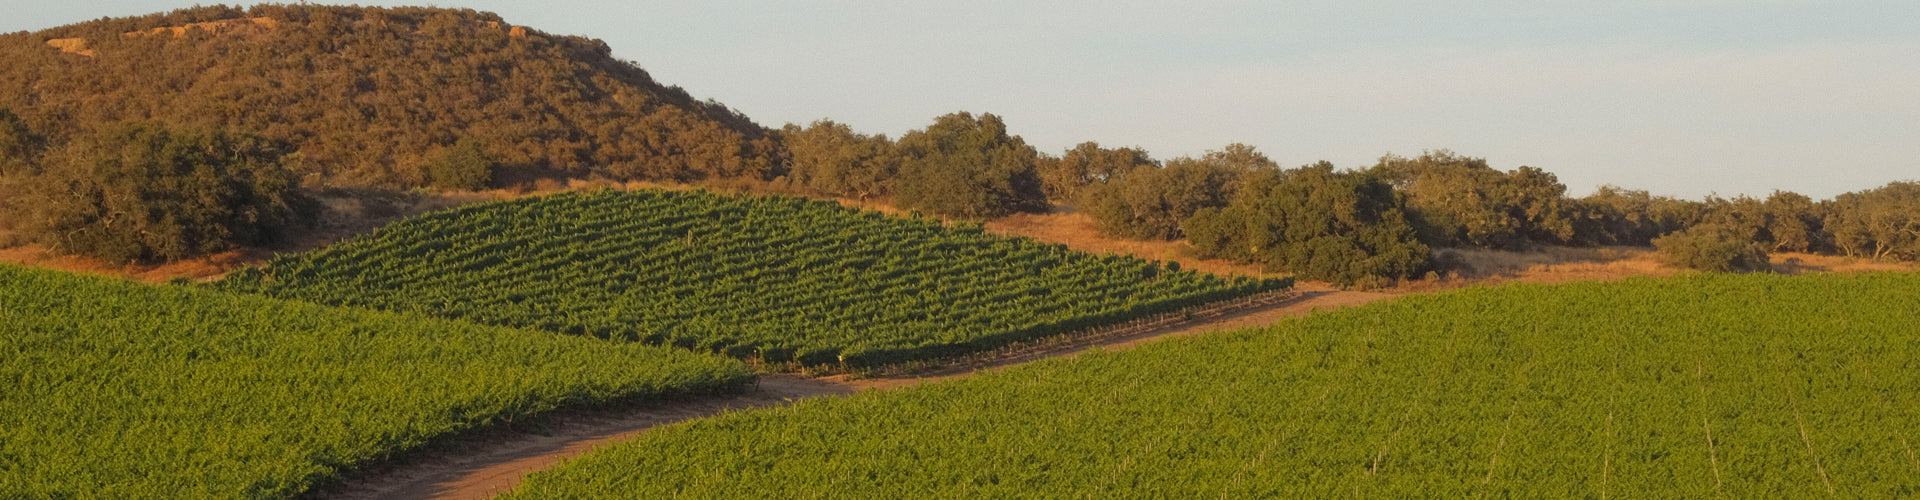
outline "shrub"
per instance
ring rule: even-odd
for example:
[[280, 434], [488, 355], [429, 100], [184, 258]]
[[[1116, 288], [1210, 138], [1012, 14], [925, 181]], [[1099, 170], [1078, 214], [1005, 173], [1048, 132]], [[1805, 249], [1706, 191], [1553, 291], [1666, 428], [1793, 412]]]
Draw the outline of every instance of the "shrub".
[[1183, 227], [1197, 253], [1204, 258], [1224, 258], [1245, 263], [1260, 263], [1271, 270], [1286, 270], [1304, 278], [1331, 282], [1344, 286], [1410, 278], [1425, 272], [1431, 265], [1430, 248], [1420, 241], [1406, 214], [1405, 201], [1385, 183], [1367, 173], [1335, 171], [1329, 162], [1282, 172], [1257, 172], [1249, 177], [1237, 198], [1224, 209], [1202, 208]]
[[1124, 238], [1172, 240], [1184, 236], [1180, 225], [1201, 209], [1225, 207], [1233, 198], [1238, 184], [1252, 172], [1277, 169], [1273, 162], [1249, 146], [1235, 143], [1197, 159], [1181, 158], [1167, 162], [1164, 167], [1151, 165], [1137, 166], [1120, 176], [1083, 189], [1079, 207], [1090, 216], [1103, 234]]
[[1406, 196], [1415, 225], [1425, 243], [1434, 246], [1491, 248], [1521, 250], [1541, 244], [1561, 244], [1579, 241], [1565, 195], [1565, 186], [1552, 174], [1540, 169], [1524, 166], [1510, 172], [1503, 172], [1489, 167], [1484, 159], [1461, 156], [1445, 150], [1427, 152], [1414, 159], [1387, 154], [1368, 172], [1392, 185]]
[[781, 130], [780, 137], [788, 155], [787, 181], [814, 192], [865, 200], [871, 197], [890, 195], [893, 190], [893, 183], [898, 174], [900, 159], [891, 140], [884, 135], [866, 135], [855, 132], [847, 125], [821, 119], [804, 128], [790, 123]]
[[928, 211], [942, 216], [975, 219], [998, 217], [1017, 212], [1040, 212], [1049, 208], [1036, 168], [1038, 152], [1018, 136], [1008, 134], [1004, 122], [993, 114], [983, 114], [976, 118], [969, 113], [961, 112], [939, 117], [928, 129], [907, 132], [897, 143], [904, 160], [897, 180], [899, 201], [904, 209]]
[[429, 172], [434, 186], [439, 188], [474, 191], [487, 188], [491, 183], [496, 163], [479, 140], [469, 137], [463, 137], [453, 145], [443, 150], [439, 156], [429, 166]]
[[295, 175], [284, 166], [281, 148], [258, 136], [207, 130], [172, 130], [155, 123], [130, 123], [108, 127], [83, 136], [49, 154], [36, 174], [24, 176], [11, 189], [5, 208], [21, 234], [57, 253], [79, 254], [118, 263], [189, 258], [222, 251], [239, 244], [270, 244], [281, 240], [289, 226], [310, 222], [318, 206], [298, 191]]
[[1771, 270], [1765, 246], [1717, 224], [1703, 224], [1656, 239], [1652, 242], [1671, 266], [1713, 272], [1743, 272]]
[[41, 139], [32, 133], [22, 120], [8, 109], [0, 109], [0, 175], [12, 173], [27, 172], [35, 162], [41, 145]]
[[1119, 179], [1137, 167], [1159, 165], [1144, 150], [1137, 148], [1120, 148], [1110, 149], [1102, 147], [1096, 142], [1088, 141], [1066, 150], [1060, 158], [1042, 158], [1038, 167], [1044, 190], [1050, 199], [1058, 201], [1072, 200], [1078, 198], [1084, 188]]
[[1834, 248], [1850, 256], [1875, 259], [1920, 260], [1920, 182], [1893, 182], [1882, 187], [1839, 195], [1826, 205], [1827, 216], [1822, 223]]

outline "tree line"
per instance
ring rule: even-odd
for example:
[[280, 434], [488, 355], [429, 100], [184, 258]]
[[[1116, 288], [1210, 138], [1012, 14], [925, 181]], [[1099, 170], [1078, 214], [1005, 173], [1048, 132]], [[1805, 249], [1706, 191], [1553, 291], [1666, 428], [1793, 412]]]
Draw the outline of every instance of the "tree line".
[[[1907, 181], [1818, 201], [1796, 193], [1686, 200], [1609, 186], [1585, 197], [1572, 197], [1553, 174], [1535, 167], [1495, 170], [1484, 160], [1436, 150], [1413, 157], [1387, 155], [1369, 167], [1342, 170], [1324, 161], [1288, 169], [1244, 143], [1162, 162], [1141, 149], [1084, 142], [1055, 155], [1038, 152], [994, 114], [951, 113], [895, 139], [827, 120], [768, 129], [721, 105], [657, 83], [634, 63], [614, 59], [600, 41], [508, 28], [495, 14], [450, 9], [329, 7], [303, 4], [197, 8], [0, 36], [0, 150], [0, 223], [55, 250], [121, 261], [171, 260], [280, 240], [314, 217], [310, 189], [333, 187], [476, 189], [514, 185], [542, 176], [669, 181], [746, 181], [782, 192], [890, 201], [901, 208], [956, 219], [987, 219], [1069, 205], [1091, 217], [1104, 235], [1129, 239], [1186, 240], [1200, 257], [1229, 259], [1344, 285], [1416, 278], [1436, 269], [1434, 248], [1532, 249], [1545, 245], [1656, 245], [1679, 265], [1718, 270], [1765, 269], [1767, 252], [1821, 252], [1876, 259], [1920, 260], [1920, 185]], [[128, 36], [124, 33], [250, 16], [273, 19], [272, 27], [234, 34], [186, 30], [183, 35]], [[95, 51], [89, 57], [53, 49], [46, 40], [84, 37]]]
[[[1064, 152], [1061, 171], [1042, 176], [1068, 180], [1054, 191], [1072, 200], [1110, 236], [1140, 239], [1187, 239], [1201, 256], [1227, 258], [1343, 284], [1377, 278], [1408, 279], [1431, 268], [1430, 248], [1474, 248], [1525, 251], [1547, 246], [1654, 245], [1677, 266], [1720, 271], [1769, 270], [1767, 253], [1807, 252], [1910, 261], [1920, 259], [1920, 182], [1898, 182], [1821, 201], [1779, 190], [1764, 198], [1711, 196], [1687, 201], [1608, 185], [1585, 197], [1572, 197], [1552, 173], [1528, 165], [1506, 172], [1489, 167], [1485, 160], [1441, 150], [1410, 158], [1388, 154], [1370, 167], [1343, 171], [1323, 162], [1283, 171], [1245, 145], [1233, 144], [1195, 159], [1183, 158], [1157, 164], [1134, 148], [1104, 149], [1090, 142]], [[1109, 158], [1100, 167], [1082, 167], [1087, 158]]]

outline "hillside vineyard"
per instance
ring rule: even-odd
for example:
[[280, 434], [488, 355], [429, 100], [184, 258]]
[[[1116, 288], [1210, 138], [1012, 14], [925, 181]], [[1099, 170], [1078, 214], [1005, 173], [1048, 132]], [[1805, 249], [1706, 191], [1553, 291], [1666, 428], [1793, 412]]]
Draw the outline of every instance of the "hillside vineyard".
[[1920, 273], [1812, 276], [1706, 275], [1600, 283], [1501, 286], [1422, 296], [1310, 316], [1264, 328], [1164, 341], [1129, 350], [1055, 359], [960, 380], [732, 414], [659, 429], [531, 478], [509, 498], [784, 498], [850, 490], [878, 498], [1347, 498], [1902, 498], [1919, 491], [1920, 383]]
[[753, 382], [753, 373], [738, 361], [672, 349], [571, 337], [174, 286], [154, 286], [0, 264], [0, 454], [0, 498], [289, 498], [366, 465], [478, 427], [541, 415], [556, 409], [693, 393], [734, 392]]
[[1131, 257], [1092, 255], [1049, 244], [985, 234], [978, 225], [944, 226], [937, 220], [893, 217], [795, 197], [728, 197], [706, 192], [645, 191], [562, 194], [457, 209], [409, 219], [317, 252], [275, 259], [263, 268], [234, 274], [217, 287], [324, 303], [420, 313], [479, 322], [681, 347], [767, 361], [870, 366], [969, 352], [1291, 286], [1288, 280], [1217, 277]]

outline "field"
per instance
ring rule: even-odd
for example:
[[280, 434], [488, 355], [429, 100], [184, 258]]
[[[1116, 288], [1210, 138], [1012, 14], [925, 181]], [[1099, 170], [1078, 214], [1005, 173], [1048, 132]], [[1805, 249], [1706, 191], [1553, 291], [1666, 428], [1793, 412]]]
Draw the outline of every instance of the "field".
[[0, 408], [0, 498], [280, 498], [294, 496], [351, 469], [464, 430], [534, 416], [559, 407], [602, 404], [676, 394], [737, 390], [752, 380], [751, 370], [734, 360], [656, 347], [615, 343], [389, 313], [337, 308], [177, 286], [160, 286], [0, 265]]
[[1055, 245], [985, 234], [978, 225], [946, 226], [935, 220], [896, 217], [792, 197], [728, 197], [699, 191], [610, 191], [567, 193], [455, 209], [412, 218], [317, 252], [275, 259], [262, 268], [234, 273], [216, 287], [326, 304], [423, 313], [478, 322], [681, 347], [767, 361], [870, 366], [969, 352], [1291, 286], [1289, 280], [1218, 277], [1132, 257], [1090, 255]]
[[510, 498], [812, 497], [851, 490], [872, 497], [1070, 497], [1261, 498], [1410, 497], [1622, 498], [1723, 496], [1736, 498], [1905, 497], [1920, 491], [1920, 414], [1920, 273], [1851, 275], [1702, 275], [1554, 285], [1520, 284], [1414, 296], [1247, 330], [1165, 341], [1127, 351], [1049, 360], [960, 380], [739, 413], [668, 426], [530, 477]]

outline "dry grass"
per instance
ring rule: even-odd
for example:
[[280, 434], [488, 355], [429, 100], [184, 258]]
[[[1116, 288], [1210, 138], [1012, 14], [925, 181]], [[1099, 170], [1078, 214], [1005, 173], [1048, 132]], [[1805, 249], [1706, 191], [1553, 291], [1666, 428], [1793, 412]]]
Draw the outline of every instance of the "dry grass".
[[[81, 257], [47, 255], [39, 245], [24, 245], [17, 237], [0, 229], [0, 261], [151, 282], [162, 282], [178, 278], [204, 280], [216, 278], [232, 270], [261, 263], [277, 252], [300, 252], [320, 248], [401, 218], [454, 207], [569, 191], [659, 189], [682, 191], [699, 189], [727, 193], [774, 194], [792, 192], [766, 182], [750, 181], [695, 184], [664, 182], [618, 182], [599, 179], [539, 180], [512, 188], [473, 192], [401, 192], [378, 190], [324, 190], [317, 196], [326, 207], [317, 228], [278, 249], [242, 249], [198, 259], [158, 265], [113, 266]], [[1684, 272], [1665, 265], [1653, 249], [1645, 247], [1613, 247], [1591, 248], [1551, 247], [1535, 252], [1464, 249], [1446, 249], [1435, 252], [1443, 270], [1426, 279], [1389, 284], [1378, 292], [1413, 293], [1510, 282], [1549, 283], [1616, 280], [1636, 276], [1667, 276]], [[1196, 258], [1185, 241], [1138, 241], [1101, 236], [1090, 217], [1063, 206], [1048, 214], [1016, 214], [985, 223], [988, 232], [1062, 244], [1089, 253], [1127, 255], [1153, 260], [1178, 262], [1182, 267], [1225, 276], [1285, 277], [1284, 273], [1266, 273], [1259, 266]], [[1917, 270], [1920, 265], [1813, 254], [1785, 253], [1772, 256], [1774, 271], [1786, 274]], [[891, 199], [829, 198], [849, 207], [904, 216]], [[1303, 290], [1330, 290], [1334, 288], [1323, 283], [1302, 283]]]
[[1537, 252], [1520, 252], [1474, 249], [1443, 249], [1435, 252], [1436, 264], [1442, 269], [1433, 275], [1440, 278], [1401, 283], [1394, 290], [1402, 292], [1420, 292], [1508, 282], [1555, 283], [1578, 281], [1610, 281], [1636, 276], [1669, 276], [1678, 271], [1665, 265], [1651, 248], [1635, 247], [1607, 247], [1595, 248], [1547, 247]]
[[[1402, 283], [1390, 290], [1399, 293], [1422, 292], [1510, 282], [1557, 283], [1580, 281], [1609, 281], [1639, 276], [1668, 276], [1695, 271], [1674, 268], [1666, 264], [1660, 255], [1651, 247], [1612, 247], [1590, 248], [1549, 247], [1537, 252], [1513, 252], [1493, 250], [1447, 249], [1436, 252], [1436, 258], [1447, 271], [1437, 280], [1424, 280]], [[1920, 263], [1878, 261], [1841, 256], [1798, 253], [1771, 254], [1773, 272], [1790, 275], [1833, 272], [1909, 271], [1920, 270]]]
[[1219, 275], [1238, 275], [1262, 277], [1282, 277], [1288, 275], [1281, 273], [1266, 273], [1257, 265], [1242, 265], [1220, 260], [1203, 260], [1193, 256], [1191, 248], [1183, 241], [1138, 241], [1106, 237], [1100, 234], [1089, 216], [1066, 209], [1046, 214], [1016, 214], [988, 222], [985, 226], [988, 231], [996, 234], [1027, 237], [1042, 242], [1064, 244], [1076, 250], [1099, 254], [1129, 255], [1146, 259], [1177, 262], [1185, 269], [1193, 269]]
[[1811, 273], [1837, 272], [1844, 273], [1884, 271], [1907, 271], [1920, 270], [1920, 263], [1881, 261], [1841, 256], [1800, 253], [1777, 253], [1771, 255], [1770, 261], [1775, 272], [1792, 275]]

